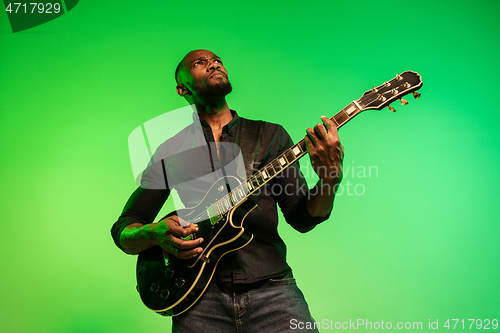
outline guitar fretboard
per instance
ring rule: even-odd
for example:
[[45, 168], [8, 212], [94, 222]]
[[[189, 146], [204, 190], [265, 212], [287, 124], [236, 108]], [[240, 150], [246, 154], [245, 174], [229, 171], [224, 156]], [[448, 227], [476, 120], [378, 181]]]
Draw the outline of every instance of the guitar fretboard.
[[[307, 154], [305, 138], [298, 142], [254, 174], [245, 181], [212, 205], [206, 209], [210, 220], [214, 223], [225, 213], [254, 193], [276, 176], [294, 163], [302, 157]], [[353, 101], [330, 119], [335, 123], [337, 129], [341, 127], [356, 115], [360, 113], [361, 109], [357, 101]]]

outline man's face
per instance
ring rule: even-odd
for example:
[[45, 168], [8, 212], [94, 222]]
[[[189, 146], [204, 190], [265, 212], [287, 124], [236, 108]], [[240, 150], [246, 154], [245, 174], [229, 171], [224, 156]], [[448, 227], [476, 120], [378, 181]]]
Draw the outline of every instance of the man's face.
[[228, 94], [232, 89], [231, 84], [229, 83], [227, 70], [224, 67], [220, 58], [211, 51], [203, 50], [196, 50], [188, 54], [183, 60], [181, 73], [179, 73], [179, 83], [182, 84], [191, 91], [193, 95], [197, 95], [203, 99], [222, 97]]

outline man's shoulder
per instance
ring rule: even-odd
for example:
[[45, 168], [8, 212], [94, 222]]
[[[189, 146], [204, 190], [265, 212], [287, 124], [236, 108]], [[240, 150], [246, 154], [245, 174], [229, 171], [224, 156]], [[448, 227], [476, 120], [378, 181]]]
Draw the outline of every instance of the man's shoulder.
[[262, 126], [264, 126], [266, 133], [284, 134], [287, 133], [283, 126], [279, 124], [263, 120], [259, 120], [249, 119], [244, 117], [240, 117], [240, 120], [244, 122], [256, 124], [262, 124]]

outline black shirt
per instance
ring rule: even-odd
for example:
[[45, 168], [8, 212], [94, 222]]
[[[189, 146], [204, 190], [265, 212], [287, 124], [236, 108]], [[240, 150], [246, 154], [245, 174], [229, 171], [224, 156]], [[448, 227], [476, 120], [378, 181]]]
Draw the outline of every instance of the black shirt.
[[[238, 136], [238, 124], [242, 119], [232, 110], [233, 118], [222, 130], [220, 154], [221, 160], [219, 159], [211, 127], [194, 114], [193, 124], [183, 129], [173, 138], [160, 145], [142, 176], [141, 185], [131, 196], [118, 220], [113, 226], [111, 231], [115, 242], [119, 248], [119, 236], [125, 227], [133, 223], [152, 223], [169, 195], [171, 189], [175, 189], [185, 207], [194, 207], [202, 200], [205, 194], [216, 180], [225, 175], [230, 174], [244, 178], [245, 173], [239, 148], [235, 143]], [[292, 270], [286, 262], [286, 247], [277, 230], [278, 222], [277, 203], [287, 222], [298, 231], [307, 231], [330, 216], [312, 218], [305, 207], [308, 193], [307, 184], [300, 170], [299, 163], [296, 162], [265, 185], [259, 199], [258, 205], [246, 218], [243, 225], [246, 231], [253, 234], [254, 238], [247, 246], [223, 256], [216, 271], [216, 278], [223, 282], [250, 283], [283, 276]], [[293, 145], [291, 138], [281, 125], [266, 122], [262, 141], [261, 152], [255, 155], [261, 157], [259, 161], [254, 161], [255, 171], [266, 165]]]

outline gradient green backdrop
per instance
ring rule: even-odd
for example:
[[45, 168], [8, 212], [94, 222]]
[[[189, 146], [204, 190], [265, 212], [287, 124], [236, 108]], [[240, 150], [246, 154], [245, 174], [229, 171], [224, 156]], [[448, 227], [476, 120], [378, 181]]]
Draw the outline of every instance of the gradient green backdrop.
[[[500, 38], [499, 1], [254, 1], [250, 2], [168, 1], [82, 1], [68, 14], [48, 23], [13, 35], [5, 13], [0, 14], [0, 42], [1, 232], [0, 329], [4, 332], [170, 332], [171, 321], [144, 308], [135, 290], [135, 257], [125, 255], [113, 245], [109, 231], [134, 187], [126, 140], [133, 129], [151, 118], [186, 105], [184, 100], [175, 94], [173, 72], [180, 59], [191, 49], [204, 48], [212, 50], [224, 60], [234, 88], [227, 103], [245, 117], [281, 123], [297, 142], [322, 114], [331, 116], [367, 90], [406, 70], [419, 71], [424, 81], [421, 98], [404, 107], [395, 102], [396, 114], [387, 109], [363, 113], [339, 131], [346, 150], [345, 165], [352, 168], [343, 181], [356, 185], [360, 195], [344, 193], [337, 198], [332, 218], [307, 234], [299, 234], [282, 221], [280, 231], [289, 248], [289, 262], [316, 320], [341, 321], [364, 319], [373, 322], [422, 322], [426, 331], [429, 321], [439, 320], [440, 331], [447, 318], [468, 319], [500, 319], [499, 175], [499, 123], [498, 90]], [[374, 165], [379, 172], [363, 178], [356, 171]]]

